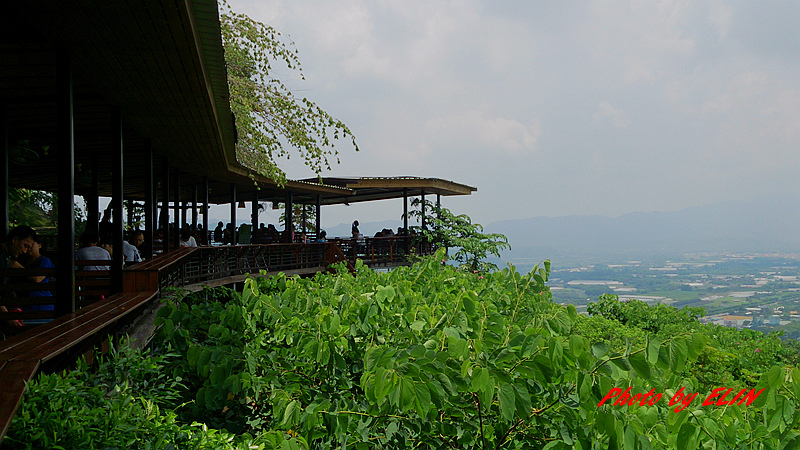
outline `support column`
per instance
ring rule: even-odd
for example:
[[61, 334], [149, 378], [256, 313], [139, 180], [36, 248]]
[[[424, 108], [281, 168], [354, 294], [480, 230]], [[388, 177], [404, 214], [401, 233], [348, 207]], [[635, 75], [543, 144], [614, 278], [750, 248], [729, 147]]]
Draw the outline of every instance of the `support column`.
[[287, 192], [286, 196], [285, 209], [285, 227], [284, 229], [286, 237], [285, 236], [285, 241], [290, 243], [293, 242], [293, 216], [292, 212], [293, 208], [293, 197], [291, 192]]
[[321, 227], [321, 195], [318, 194], [316, 197], [316, 216], [315, 220], [316, 230], [316, 239], [320, 239]]
[[[438, 222], [442, 221], [441, 220], [441, 194], [436, 193], [436, 198], [437, 218]], [[439, 227], [441, 226], [437, 225], [436, 229], [441, 228]]]
[[403, 188], [403, 215], [404, 223], [403, 227], [405, 232], [408, 233], [408, 188]]
[[165, 156], [162, 161], [162, 179], [161, 194], [162, 200], [161, 217], [162, 239], [162, 252], [165, 253], [169, 252], [170, 248], [169, 214], [170, 192], [170, 178], [169, 174], [170, 170], [167, 157]]
[[100, 218], [99, 207], [99, 167], [98, 158], [92, 158], [91, 173], [91, 184], [89, 194], [84, 198], [87, 206], [87, 222], [86, 231], [92, 232], [99, 235], [99, 222]]
[[0, 136], [2, 148], [2, 155], [0, 155], [0, 189], [3, 189], [0, 193], [0, 232], [4, 238], [9, 233], [9, 200], [8, 196], [9, 190], [9, 172], [8, 151], [9, 147], [8, 138], [8, 127], [6, 106], [0, 104]]
[[305, 202], [302, 206], [301, 218], [302, 224], [302, 231], [305, 235], [307, 232], [307, 217], [306, 206]]
[[237, 228], [237, 222], [236, 224], [237, 217], [236, 210], [237, 206], [236, 199], [237, 194], [236, 189], [236, 185], [233, 183], [231, 183], [231, 192], [230, 215], [230, 222], [233, 226], [233, 230], [231, 238], [232, 242], [230, 243], [234, 245], [237, 243], [237, 238], [236, 234]]
[[[181, 220], [186, 217], [182, 213], [181, 204], [181, 200], [180, 177], [180, 173], [179, 169], [174, 169], [174, 194], [175, 196], [173, 200], [174, 221], [175, 225], [174, 230], [175, 235], [173, 239], [177, 242], [180, 232]], [[176, 244], [175, 248], [179, 248], [179, 245]]]
[[425, 207], [425, 192], [423, 189], [421, 192], [421, 228], [424, 230], [428, 228], [426, 228]]
[[210, 245], [209, 238], [208, 239], [209, 233], [209, 193], [209, 182], [207, 177], [203, 177], [203, 203], [204, 207], [203, 212], [203, 223], [204, 235], [202, 240], [205, 245]]
[[250, 244], [255, 244], [259, 243], [258, 216], [258, 190], [256, 189], [253, 194], [251, 209], [251, 225], [252, 227]]
[[145, 185], [144, 218], [144, 243], [140, 253], [143, 258], [150, 259], [153, 255], [153, 248], [155, 221], [155, 203], [158, 201], [154, 191], [153, 154], [151, 141], [148, 138], [145, 142], [144, 154], [144, 160], [145, 176], [144, 181]]
[[111, 162], [112, 188], [113, 222], [112, 243], [113, 247], [111, 273], [111, 288], [114, 293], [122, 291], [122, 271], [124, 263], [124, 256], [122, 251], [124, 230], [123, 223], [123, 139], [121, 110], [116, 106], [112, 112], [112, 146], [111, 151], [112, 155]]
[[75, 312], [75, 279], [74, 240], [75, 228], [73, 212], [74, 208], [74, 132], [72, 64], [70, 55], [65, 52], [59, 52], [57, 56], [57, 107], [58, 177], [58, 216], [57, 263], [56, 274], [58, 281], [56, 289], [56, 303], [55, 308], [57, 315], [63, 315]]
[[192, 212], [192, 220], [191, 222], [192, 228], [197, 229], [198, 219], [198, 208], [197, 210], [198, 202], [198, 186], [194, 184], [193, 189]]

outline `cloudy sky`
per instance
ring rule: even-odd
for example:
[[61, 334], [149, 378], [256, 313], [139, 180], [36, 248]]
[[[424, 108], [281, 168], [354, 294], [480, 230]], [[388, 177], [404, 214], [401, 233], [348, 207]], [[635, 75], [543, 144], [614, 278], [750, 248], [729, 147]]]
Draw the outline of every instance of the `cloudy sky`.
[[[287, 34], [299, 50], [306, 81], [287, 70], [278, 70], [299, 96], [307, 97], [350, 126], [362, 151], [355, 153], [342, 142], [340, 163], [329, 176], [420, 176], [444, 178], [479, 188], [471, 197], [442, 199], [444, 206], [484, 224], [503, 219], [584, 214], [615, 216], [635, 211], [669, 211], [721, 202], [800, 193], [800, 2], [792, 0], [763, 2], [715, 0], [703, 1], [600, 0], [596, 1], [344, 0], [230, 0], [232, 7]], [[375, 204], [322, 209], [324, 227], [358, 218], [363, 222], [400, 218], [401, 202], [379, 202]], [[294, 161], [286, 165], [291, 179], [312, 176]]]

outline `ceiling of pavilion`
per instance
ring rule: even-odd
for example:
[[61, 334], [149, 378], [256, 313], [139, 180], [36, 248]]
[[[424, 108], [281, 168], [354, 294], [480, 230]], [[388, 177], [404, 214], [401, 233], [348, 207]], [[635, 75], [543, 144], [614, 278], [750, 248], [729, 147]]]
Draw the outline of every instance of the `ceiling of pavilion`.
[[[58, 189], [59, 153], [56, 89], [59, 55], [69, 54], [73, 70], [73, 92], [75, 163], [75, 191], [79, 194], [91, 192], [93, 170], [97, 170], [100, 195], [111, 196], [112, 166], [115, 149], [114, 112], [118, 107], [123, 121], [123, 185], [126, 198], [143, 199], [145, 176], [150, 169], [145, 162], [147, 142], [151, 143], [154, 155], [153, 173], [159, 194], [165, 170], [179, 171], [180, 198], [190, 201], [208, 176], [211, 203], [230, 202], [231, 184], [237, 185], [238, 199], [251, 200], [256, 190], [260, 199], [277, 201], [292, 190], [295, 202], [314, 202], [319, 194], [323, 204], [330, 204], [402, 197], [404, 186], [410, 196], [424, 192], [446, 195], [467, 195], [476, 189], [443, 180], [408, 177], [385, 179], [328, 178], [291, 181], [282, 189], [263, 177], [255, 176], [235, 161], [235, 126], [229, 103], [216, 0], [48, 0], [35, 2], [9, 2], [0, 18], [0, 108], [5, 112], [11, 186], [51, 191]], [[170, 196], [174, 198], [175, 182], [172, 178]]]

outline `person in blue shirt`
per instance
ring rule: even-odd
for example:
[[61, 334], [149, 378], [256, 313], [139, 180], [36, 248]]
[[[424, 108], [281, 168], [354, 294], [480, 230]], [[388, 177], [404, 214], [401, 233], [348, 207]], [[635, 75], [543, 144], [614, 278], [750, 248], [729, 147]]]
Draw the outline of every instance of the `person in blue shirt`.
[[[52, 261], [41, 253], [43, 248], [41, 240], [37, 239], [28, 254], [29, 256], [24, 267], [30, 269], [36, 268], [47, 269], [51, 269], [55, 267]], [[40, 305], [31, 305], [22, 309], [29, 311], [50, 311], [54, 310], [54, 305], [50, 304], [44, 304]], [[48, 290], [36, 290], [28, 292], [30, 297], [53, 297], [52, 292]], [[38, 276], [30, 276], [29, 279], [37, 283], [49, 283], [51, 277], [43, 275]]]

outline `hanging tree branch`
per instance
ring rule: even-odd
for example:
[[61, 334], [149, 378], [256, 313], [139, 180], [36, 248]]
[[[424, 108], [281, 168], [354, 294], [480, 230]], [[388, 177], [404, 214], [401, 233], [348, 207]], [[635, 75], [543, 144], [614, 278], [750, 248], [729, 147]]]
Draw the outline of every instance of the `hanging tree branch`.
[[293, 154], [298, 154], [317, 176], [324, 170], [330, 170], [330, 160], [335, 159], [339, 163], [338, 152], [333, 142], [339, 139], [350, 139], [357, 152], [358, 148], [353, 135], [348, 127], [308, 99], [295, 97], [283, 82], [273, 75], [272, 63], [278, 63], [298, 72], [304, 80], [297, 52], [292, 42], [284, 43], [281, 33], [274, 28], [256, 21], [244, 14], [233, 12], [227, 2], [221, 0], [220, 5], [220, 20], [227, 70], [231, 109], [235, 117], [238, 138], [236, 153], [239, 162], [261, 174], [273, 179], [282, 185], [286, 180], [286, 174], [276, 163], [277, 158], [289, 158]]

